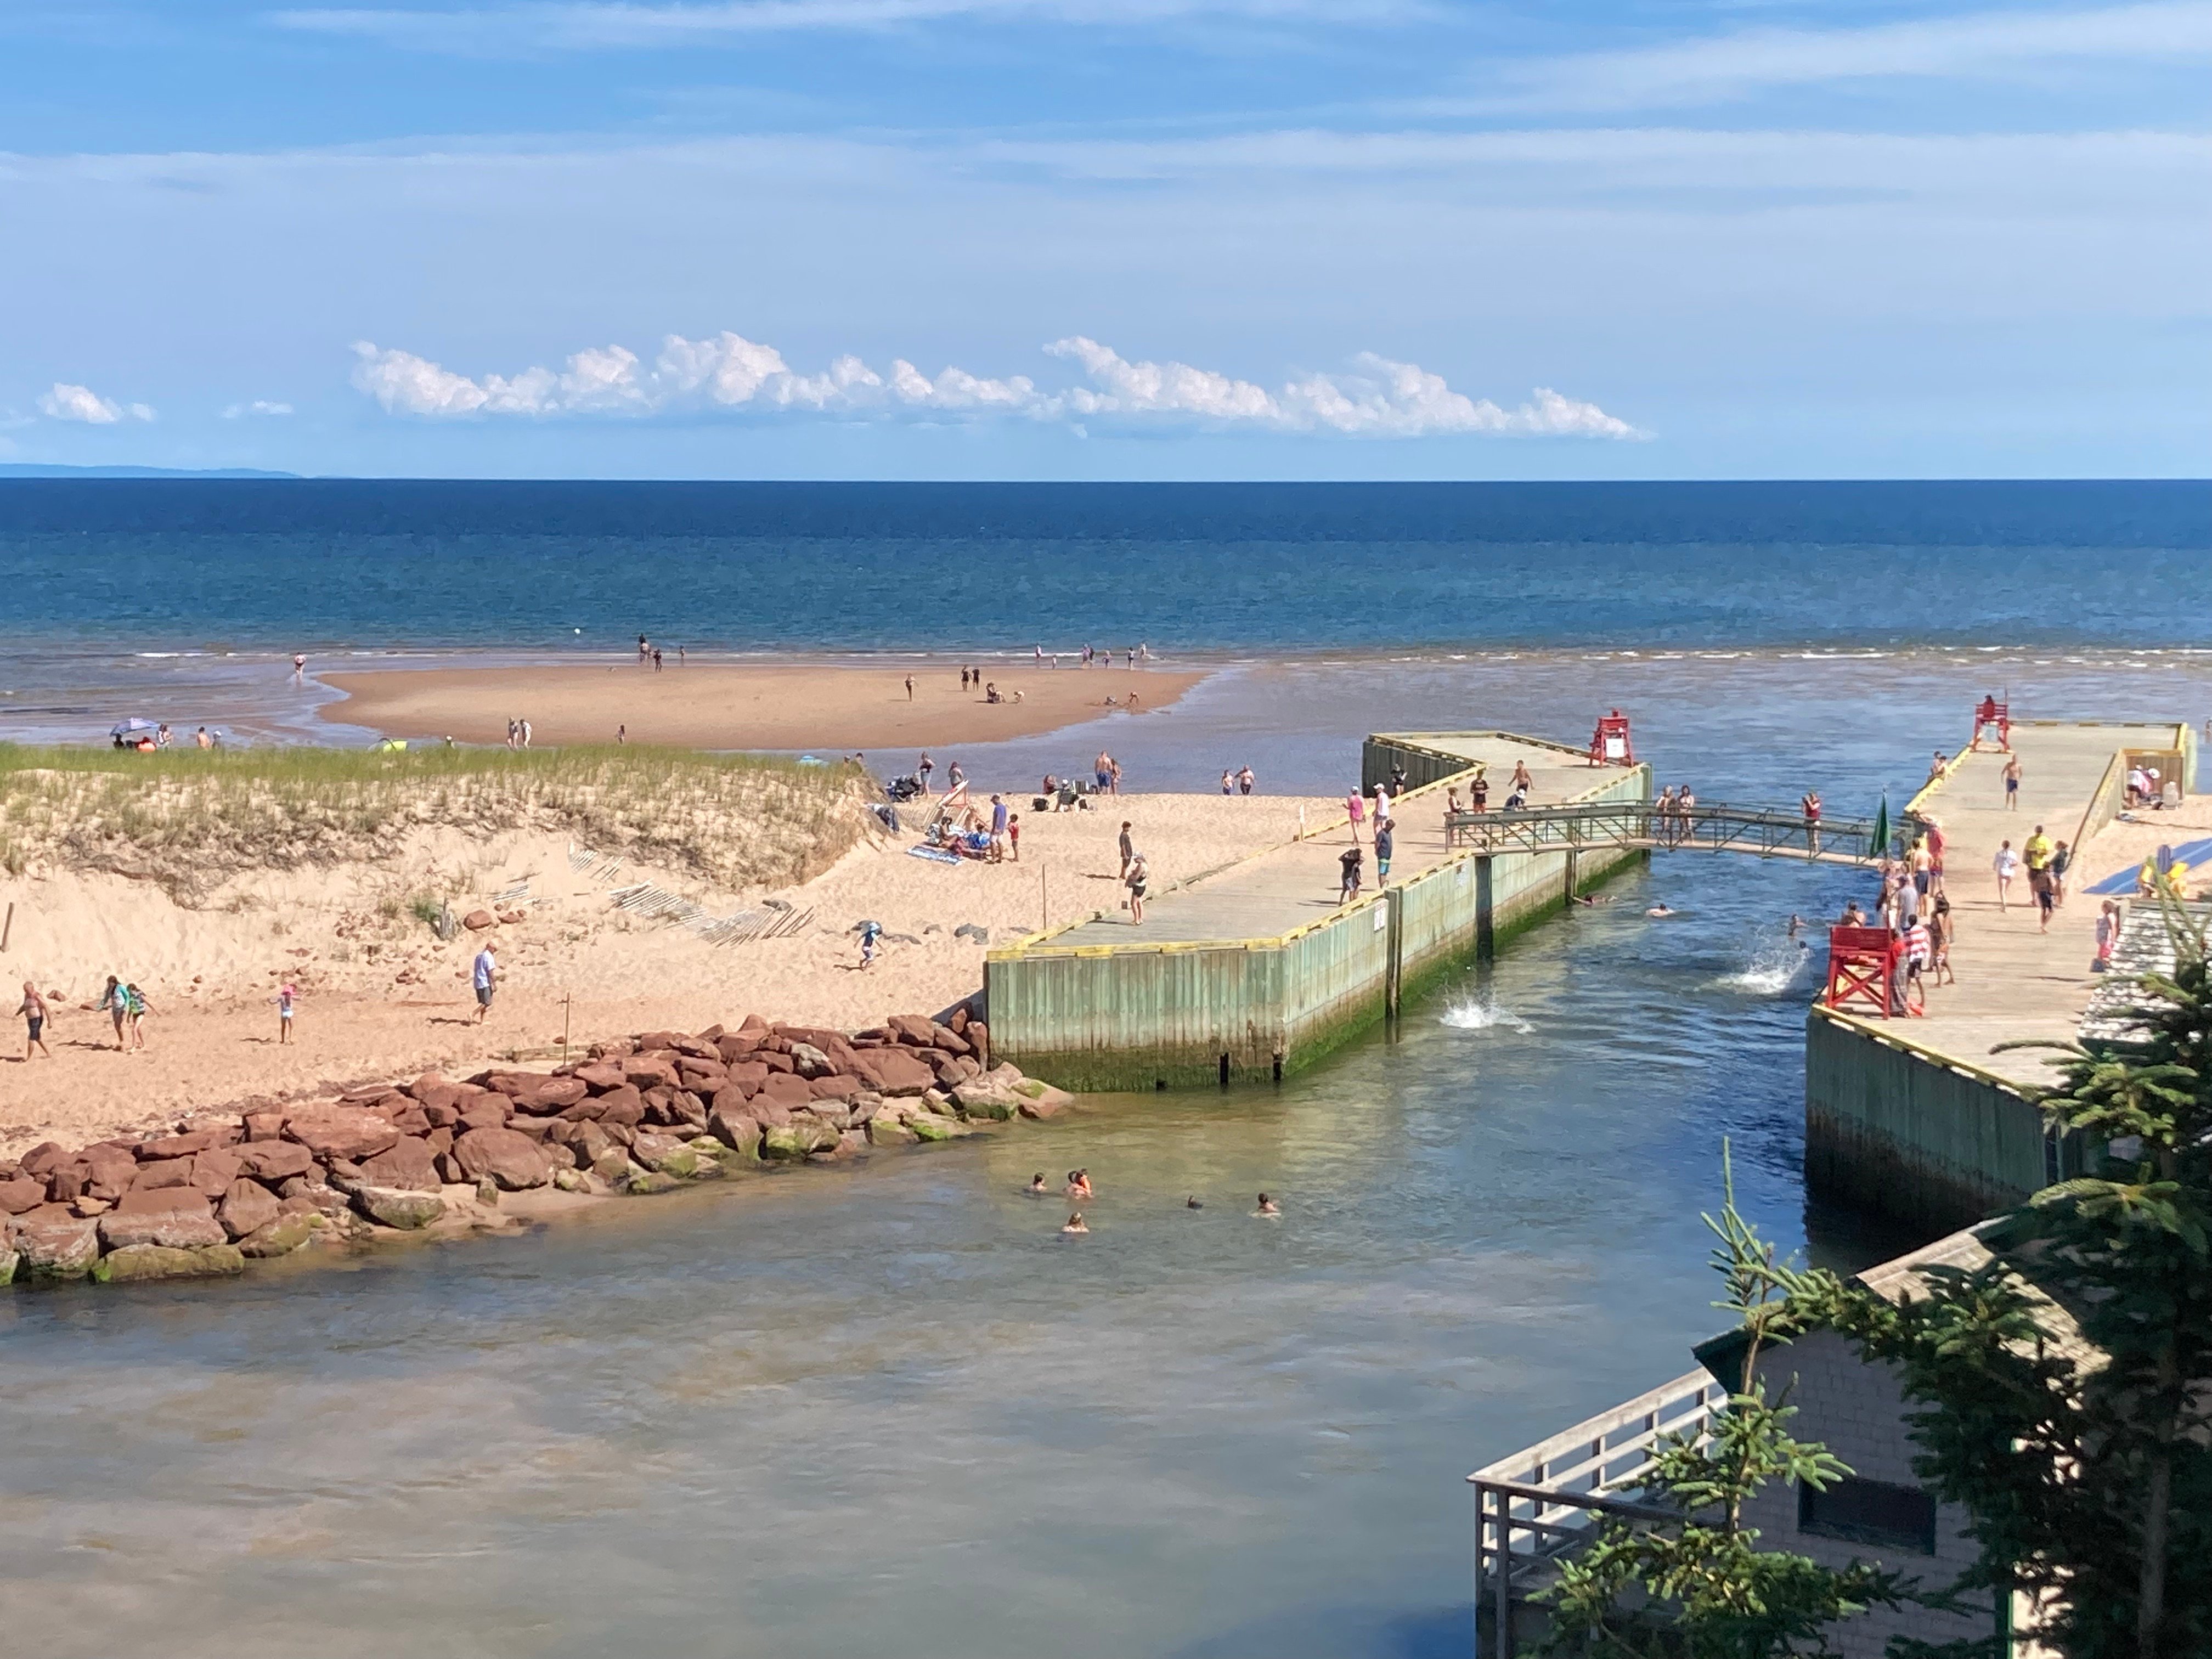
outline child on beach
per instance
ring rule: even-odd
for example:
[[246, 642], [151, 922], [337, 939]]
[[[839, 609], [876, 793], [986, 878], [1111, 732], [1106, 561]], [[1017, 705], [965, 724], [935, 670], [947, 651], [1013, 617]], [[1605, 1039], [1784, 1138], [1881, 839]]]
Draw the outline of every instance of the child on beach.
[[876, 957], [884, 930], [878, 922], [871, 920], [863, 921], [860, 926], [860, 969], [866, 969], [871, 967]]
[[128, 1014], [128, 998], [118, 976], [110, 974], [99, 1001], [90, 1006], [92, 1012], [110, 1012], [119, 1052], [126, 1049], [125, 1028]]
[[289, 981], [282, 985], [274, 1000], [278, 1011], [280, 1024], [279, 1046], [290, 1045], [294, 1029], [293, 1024], [297, 993], [296, 986]]
[[2117, 901], [2107, 899], [2103, 903], [2096, 925], [2096, 950], [2091, 969], [2095, 972], [2110, 972], [2122, 919]]
[[2001, 912], [2007, 908], [2010, 885], [2021, 868], [2021, 859], [2008, 840], [2003, 841], [1993, 860], [1993, 868], [1996, 880]]

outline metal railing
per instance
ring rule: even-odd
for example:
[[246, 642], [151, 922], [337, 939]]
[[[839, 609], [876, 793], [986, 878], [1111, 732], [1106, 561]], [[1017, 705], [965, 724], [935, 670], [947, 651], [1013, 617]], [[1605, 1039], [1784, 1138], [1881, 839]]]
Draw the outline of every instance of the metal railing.
[[1595, 846], [1640, 846], [1662, 849], [1692, 848], [1868, 865], [1887, 854], [1888, 848], [1875, 846], [1875, 820], [1831, 818], [1809, 821], [1800, 812], [1700, 802], [1685, 811], [1662, 811], [1656, 802], [1583, 804], [1447, 814], [1444, 824], [1447, 846], [1492, 852], [1504, 850], [1548, 851]]
[[1680, 1433], [1698, 1443], [1708, 1437], [1714, 1415], [1726, 1406], [1729, 1390], [1699, 1369], [1468, 1475], [1476, 1503], [1474, 1571], [1476, 1606], [1491, 1610], [1493, 1659], [1514, 1659], [1514, 1605], [1549, 1581], [1557, 1561], [1590, 1539], [1600, 1519], [1607, 1516], [1657, 1524], [1680, 1523], [1685, 1517], [1674, 1510], [1637, 1500], [1647, 1484], [1654, 1445], [1662, 1437]]

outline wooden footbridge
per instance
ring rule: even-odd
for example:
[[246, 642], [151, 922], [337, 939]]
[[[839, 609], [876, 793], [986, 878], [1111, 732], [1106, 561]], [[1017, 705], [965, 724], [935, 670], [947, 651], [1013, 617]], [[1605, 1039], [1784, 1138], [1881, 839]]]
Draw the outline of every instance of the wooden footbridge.
[[1802, 812], [1698, 802], [1685, 811], [1649, 801], [1616, 801], [1448, 814], [1444, 822], [1448, 846], [1482, 852], [1572, 850], [1589, 848], [1695, 848], [1856, 866], [1872, 864], [1889, 853], [1887, 834], [1877, 845], [1878, 820], [1834, 818], [1807, 819]]

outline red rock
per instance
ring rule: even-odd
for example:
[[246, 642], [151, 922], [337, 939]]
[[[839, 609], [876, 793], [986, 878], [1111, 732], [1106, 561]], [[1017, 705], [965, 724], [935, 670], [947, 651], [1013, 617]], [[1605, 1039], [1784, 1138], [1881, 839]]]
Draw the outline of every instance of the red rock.
[[401, 1109], [390, 1111], [386, 1114], [392, 1125], [404, 1134], [418, 1135], [427, 1132], [432, 1126], [425, 1109], [410, 1101]]
[[282, 1201], [258, 1182], [241, 1178], [231, 1183], [217, 1208], [216, 1219], [232, 1240], [240, 1239], [278, 1218], [283, 1212]]
[[718, 1040], [715, 1045], [719, 1056], [727, 1064], [734, 1064], [750, 1056], [757, 1044], [751, 1037], [735, 1034], [726, 1034]]
[[307, 1173], [313, 1165], [313, 1155], [306, 1146], [289, 1140], [251, 1141], [238, 1150], [242, 1172], [271, 1184]]
[[596, 1060], [578, 1068], [574, 1076], [593, 1092], [606, 1092], [624, 1086], [625, 1079], [623, 1066], [612, 1061]]
[[787, 1127], [792, 1120], [792, 1109], [764, 1094], [745, 1103], [742, 1111], [761, 1125], [763, 1129]]
[[151, 1192], [133, 1191], [124, 1195], [113, 1211], [98, 1218], [100, 1237], [107, 1249], [144, 1244], [179, 1248], [228, 1243], [229, 1237], [216, 1219], [207, 1200], [194, 1190], [167, 1188]]
[[754, 1059], [771, 1073], [791, 1073], [796, 1072], [796, 1064], [787, 1052], [763, 1048], [756, 1051]]
[[544, 1185], [551, 1176], [551, 1163], [544, 1151], [528, 1136], [510, 1128], [471, 1128], [457, 1139], [451, 1157], [471, 1182], [489, 1176], [504, 1190], [518, 1190]]
[[963, 1002], [955, 1006], [945, 1022], [947, 1028], [958, 1035], [965, 1036], [971, 1017], [969, 1004]]
[[538, 1085], [526, 1094], [515, 1097], [518, 1106], [540, 1115], [552, 1115], [586, 1098], [589, 1092], [587, 1085], [577, 1077], [541, 1079]]
[[643, 1120], [643, 1095], [636, 1089], [626, 1084], [622, 1089], [612, 1091], [599, 1098], [599, 1111], [597, 1121], [605, 1124], [635, 1125]]
[[534, 1142], [542, 1143], [548, 1138], [551, 1128], [562, 1120], [518, 1115], [506, 1127], [531, 1139]]
[[190, 1156], [142, 1164], [138, 1166], [131, 1191], [150, 1191], [172, 1188], [189, 1188], [192, 1186], [193, 1160]]
[[971, 1020], [962, 1035], [970, 1044], [976, 1056], [986, 1068], [990, 1065], [989, 1054], [989, 1032], [988, 1024], [981, 1021]]
[[138, 1169], [131, 1151], [121, 1147], [101, 1144], [86, 1148], [80, 1159], [86, 1170], [85, 1191], [92, 1196], [112, 1200], [134, 1184]]
[[837, 1075], [811, 1079], [809, 1084], [810, 1093], [815, 1100], [846, 1100], [862, 1091], [865, 1085], [856, 1076]]
[[513, 1115], [512, 1106], [502, 1097], [495, 1097], [471, 1107], [461, 1114], [459, 1127], [467, 1131], [505, 1127]]
[[916, 1096], [936, 1085], [936, 1071], [909, 1051], [897, 1048], [859, 1050], [853, 1064], [853, 1073], [877, 1092], [888, 1096]]
[[435, 1151], [426, 1139], [410, 1136], [402, 1138], [392, 1146], [366, 1160], [362, 1166], [362, 1179], [380, 1188], [432, 1191], [441, 1185], [435, 1165]]
[[138, 1144], [135, 1155], [142, 1162], [182, 1159], [221, 1144], [213, 1131], [199, 1131], [155, 1139]]
[[53, 1170], [46, 1177], [46, 1188], [49, 1200], [58, 1203], [74, 1203], [84, 1194], [87, 1172], [82, 1164], [72, 1163]]
[[427, 1104], [434, 1094], [454, 1086], [441, 1073], [434, 1070], [424, 1073], [404, 1088], [404, 1091], [419, 1103]]
[[453, 1127], [441, 1126], [432, 1129], [423, 1138], [434, 1154], [449, 1151], [456, 1136], [456, 1130]]
[[283, 1113], [276, 1111], [248, 1113], [241, 1120], [248, 1143], [275, 1142], [282, 1137], [284, 1118]]
[[29, 1275], [35, 1278], [79, 1277], [88, 1271], [100, 1252], [97, 1222], [73, 1215], [65, 1206], [43, 1205], [15, 1218], [8, 1226], [12, 1247], [21, 1254]]
[[932, 1045], [938, 1050], [963, 1056], [971, 1054], [972, 1048], [967, 1040], [944, 1025], [932, 1024]]
[[642, 1091], [656, 1086], [675, 1086], [679, 1078], [675, 1064], [657, 1054], [641, 1054], [629, 1057], [623, 1063], [625, 1083]]
[[307, 1146], [319, 1158], [342, 1158], [356, 1162], [385, 1150], [399, 1139], [399, 1131], [380, 1115], [356, 1109], [332, 1108], [313, 1114], [296, 1114], [286, 1119], [285, 1132], [289, 1138]]
[[11, 1215], [23, 1214], [40, 1206], [46, 1201], [46, 1182], [36, 1178], [24, 1176], [0, 1182], [0, 1211]]
[[40, 1144], [24, 1154], [20, 1161], [20, 1168], [24, 1175], [43, 1177], [70, 1160], [71, 1154], [58, 1142], [48, 1141]]
[[471, 931], [480, 932], [490, 929], [496, 925], [496, 919], [489, 910], [479, 908], [470, 911], [463, 919], [463, 925]]
[[743, 1095], [749, 1096], [758, 1092], [770, 1073], [769, 1066], [759, 1060], [750, 1060], [733, 1063], [728, 1067], [725, 1088], [737, 1088]]
[[714, 1045], [714, 1040], [690, 1036], [675, 1036], [666, 1046], [680, 1056], [701, 1059], [719, 1060], [719, 1053]]
[[243, 1166], [240, 1152], [227, 1148], [213, 1148], [196, 1155], [192, 1160], [192, 1186], [211, 1200], [219, 1198], [238, 1177]]
[[643, 1053], [659, 1050], [672, 1050], [681, 1038], [680, 1034], [669, 1030], [659, 1030], [638, 1035], [635, 1039], [636, 1052]]
[[809, 1081], [793, 1073], [775, 1073], [769, 1078], [757, 1097], [772, 1100], [789, 1109], [803, 1106], [814, 1098]]
[[917, 1047], [930, 1047], [933, 1042], [933, 1023], [924, 1017], [910, 1015], [892, 1015], [885, 1021], [885, 1027], [902, 1042]]

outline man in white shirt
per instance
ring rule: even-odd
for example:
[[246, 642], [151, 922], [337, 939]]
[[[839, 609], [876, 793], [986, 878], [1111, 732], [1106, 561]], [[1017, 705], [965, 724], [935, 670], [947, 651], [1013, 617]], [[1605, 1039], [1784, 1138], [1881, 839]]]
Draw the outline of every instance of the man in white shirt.
[[496, 942], [488, 939], [475, 958], [472, 967], [472, 982], [477, 1006], [476, 1023], [483, 1024], [490, 1009], [496, 987], [498, 967], [495, 957]]

